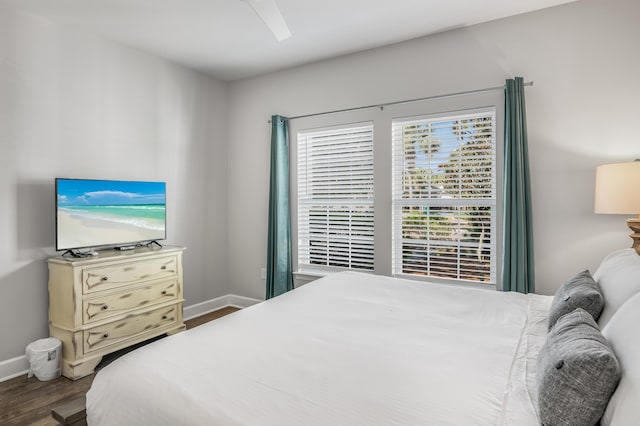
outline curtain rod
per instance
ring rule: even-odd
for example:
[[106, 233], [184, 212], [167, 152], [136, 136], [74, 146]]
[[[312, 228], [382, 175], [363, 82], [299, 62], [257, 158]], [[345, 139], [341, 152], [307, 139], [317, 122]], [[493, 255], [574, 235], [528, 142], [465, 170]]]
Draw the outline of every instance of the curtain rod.
[[[504, 85], [487, 88], [465, 91], [431, 96], [411, 99], [364, 106], [342, 109], [309, 114], [290, 117], [282, 117], [288, 121], [296, 119], [330, 114], [354, 111], [374, 108], [378, 108], [382, 109], [387, 106], [391, 106], [401, 104], [452, 97], [487, 92], [497, 90], [502, 90], [507, 86]], [[534, 82], [531, 81], [523, 83], [524, 86], [533, 86]], [[267, 123], [271, 123], [270, 118]]]

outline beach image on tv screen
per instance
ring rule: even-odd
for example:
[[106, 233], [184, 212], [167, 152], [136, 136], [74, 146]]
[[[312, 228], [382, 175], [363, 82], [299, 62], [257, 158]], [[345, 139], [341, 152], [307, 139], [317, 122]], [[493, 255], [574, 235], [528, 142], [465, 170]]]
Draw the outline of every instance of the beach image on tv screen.
[[166, 215], [165, 196], [165, 182], [140, 182], [57, 179], [57, 249], [62, 249], [114, 245], [161, 239], [165, 239], [165, 219]]

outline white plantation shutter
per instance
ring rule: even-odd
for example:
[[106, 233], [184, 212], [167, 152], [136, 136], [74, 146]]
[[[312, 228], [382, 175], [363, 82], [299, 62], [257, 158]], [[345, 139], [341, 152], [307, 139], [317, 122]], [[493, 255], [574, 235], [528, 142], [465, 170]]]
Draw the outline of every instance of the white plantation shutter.
[[368, 123], [346, 127], [298, 132], [298, 265], [299, 269], [335, 269], [344, 268], [373, 270], [374, 247], [373, 242], [374, 217], [373, 192], [374, 181], [373, 148], [373, 124]]
[[490, 283], [496, 283], [496, 146], [495, 111], [491, 109], [472, 113], [453, 113], [445, 117], [394, 120], [392, 126], [393, 160], [393, 273], [397, 275], [415, 275]]

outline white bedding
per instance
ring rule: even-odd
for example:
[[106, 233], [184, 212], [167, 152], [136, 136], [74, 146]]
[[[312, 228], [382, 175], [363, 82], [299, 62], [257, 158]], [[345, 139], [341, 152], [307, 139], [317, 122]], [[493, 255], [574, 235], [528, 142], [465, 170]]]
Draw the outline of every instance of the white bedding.
[[508, 425], [538, 425], [534, 407], [535, 357], [546, 336], [546, 319], [551, 297], [439, 285], [347, 272], [320, 279], [296, 290], [199, 327], [152, 343], [125, 356], [99, 371], [87, 396], [88, 425]]

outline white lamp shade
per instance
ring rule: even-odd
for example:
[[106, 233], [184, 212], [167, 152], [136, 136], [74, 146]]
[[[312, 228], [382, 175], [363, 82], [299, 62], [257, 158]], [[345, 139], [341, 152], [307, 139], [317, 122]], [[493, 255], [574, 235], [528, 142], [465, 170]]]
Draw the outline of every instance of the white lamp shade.
[[608, 164], [597, 167], [596, 172], [595, 195], [595, 213], [614, 214], [640, 214], [640, 160], [635, 162]]

